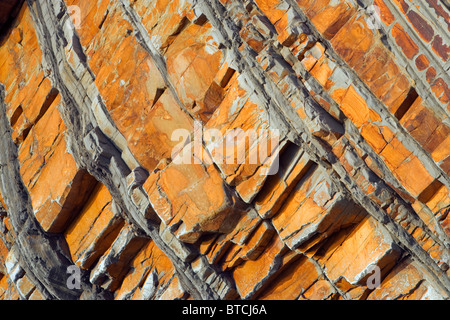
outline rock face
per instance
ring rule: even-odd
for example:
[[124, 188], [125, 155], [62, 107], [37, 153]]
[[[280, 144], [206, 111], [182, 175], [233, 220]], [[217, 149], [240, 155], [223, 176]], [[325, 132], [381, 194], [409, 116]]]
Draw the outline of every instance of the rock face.
[[0, 299], [448, 299], [450, 295], [450, 92], [449, 88], [450, 12], [444, 2], [432, 0], [296, 0], [185, 0], [44, 0], [10, 1], [0, 0]]

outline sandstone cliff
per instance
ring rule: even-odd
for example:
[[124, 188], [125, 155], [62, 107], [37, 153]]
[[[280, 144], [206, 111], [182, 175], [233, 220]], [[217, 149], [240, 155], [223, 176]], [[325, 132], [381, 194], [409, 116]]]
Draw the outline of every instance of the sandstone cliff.
[[[0, 299], [444, 299], [450, 298], [450, 89], [450, 12], [447, 0], [34, 0], [0, 0]], [[238, 133], [223, 149], [228, 132]]]

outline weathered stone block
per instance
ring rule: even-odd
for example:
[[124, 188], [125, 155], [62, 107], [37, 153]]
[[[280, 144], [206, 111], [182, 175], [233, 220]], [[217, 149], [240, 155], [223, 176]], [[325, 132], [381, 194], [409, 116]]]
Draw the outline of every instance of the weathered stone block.
[[[178, 164], [172, 163], [163, 169], [155, 173], [149, 178], [149, 182], [144, 186], [149, 194], [152, 205], [155, 211], [164, 223], [172, 229], [180, 240], [187, 242], [196, 242], [203, 232], [223, 233], [233, 227], [233, 208], [235, 201], [228, 187], [224, 184], [217, 170], [211, 165], [207, 167], [201, 164]], [[179, 181], [175, 186], [172, 181]]]
[[[95, 189], [79, 214], [66, 231], [65, 236], [74, 262], [80, 267], [84, 269], [89, 269], [92, 265], [101, 255], [105, 253], [117, 236], [124, 223], [118, 212], [114, 212], [111, 205], [112, 199], [107, 189], [104, 185], [99, 184]], [[89, 230], [86, 234], [85, 230]]]
[[412, 59], [418, 52], [418, 47], [406, 32], [402, 26], [398, 23], [396, 23], [392, 29], [392, 36], [394, 37], [397, 44], [402, 50], [405, 55], [408, 59]]
[[346, 279], [351, 284], [359, 284], [366, 285], [363, 280], [372, 272], [369, 266], [377, 266], [382, 270], [387, 266], [393, 266], [400, 254], [400, 250], [393, 242], [391, 237], [383, 230], [381, 225], [372, 218], [367, 218], [349, 232], [347, 231], [339, 234], [337, 239], [326, 251], [317, 255], [318, 261], [322, 266], [328, 277], [332, 282], [342, 277]]

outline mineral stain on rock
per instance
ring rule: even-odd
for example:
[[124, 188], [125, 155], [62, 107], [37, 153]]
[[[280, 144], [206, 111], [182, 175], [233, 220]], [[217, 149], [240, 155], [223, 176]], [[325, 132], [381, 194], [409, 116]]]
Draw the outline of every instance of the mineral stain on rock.
[[[44, 0], [40, 1], [0, 0], [0, 300], [91, 299], [143, 300], [264, 299], [314, 300], [450, 299], [450, 116], [448, 8], [437, 1], [383, 0], [368, 1], [188, 0]], [[219, 310], [188, 306], [185, 314], [215, 315]]]

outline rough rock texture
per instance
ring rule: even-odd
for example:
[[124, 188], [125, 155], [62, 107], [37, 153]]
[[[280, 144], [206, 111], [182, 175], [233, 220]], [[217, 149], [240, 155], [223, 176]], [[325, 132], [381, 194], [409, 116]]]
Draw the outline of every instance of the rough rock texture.
[[[448, 299], [450, 295], [450, 76], [450, 12], [444, 0], [283, 0], [40, 0], [14, 1], [0, 0], [0, 299]], [[69, 270], [79, 270], [79, 286], [73, 289], [68, 285]], [[378, 266], [380, 283], [374, 288], [368, 280]], [[222, 148], [220, 142], [232, 140], [232, 148]], [[264, 133], [252, 139], [251, 132]]]

